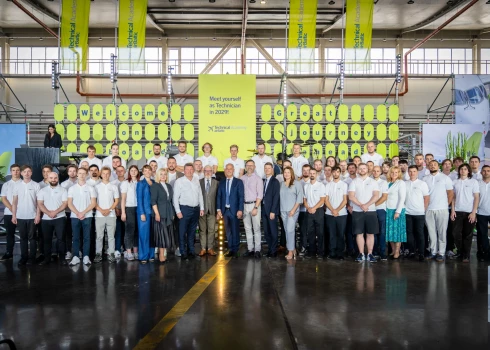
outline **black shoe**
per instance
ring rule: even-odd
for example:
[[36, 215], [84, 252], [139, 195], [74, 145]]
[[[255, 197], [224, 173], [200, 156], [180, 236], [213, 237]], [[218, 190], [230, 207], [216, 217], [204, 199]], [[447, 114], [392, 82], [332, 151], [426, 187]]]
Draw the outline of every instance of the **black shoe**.
[[229, 251], [223, 255], [225, 256], [223, 257], [233, 257], [234, 255], [234, 253], [230, 251]]
[[59, 259], [60, 263], [60, 265], [64, 266], [68, 265], [68, 262], [64, 259]]
[[236, 259], [239, 257], [239, 253], [237, 252], [233, 253], [233, 256], [232, 257]]
[[485, 262], [487, 259], [487, 254], [481, 253], [477, 253], [477, 260], [480, 262]]
[[258, 252], [255, 252], [254, 257], [260, 259], [262, 256], [260, 251], [256, 251]]
[[380, 258], [381, 261], [387, 261], [388, 259], [386, 255], [381, 255]]
[[[327, 258], [327, 260], [336, 260], [337, 258], [336, 257], [332, 255], [328, 255]], [[340, 261], [340, 258], [339, 259]]]
[[27, 261], [27, 259], [20, 259], [18, 263], [18, 266], [22, 266], [26, 265]]
[[183, 260], [187, 260], [188, 259], [188, 255], [186, 254], [181, 254], [181, 259]]
[[414, 253], [410, 253], [407, 258], [410, 259], [414, 259], [416, 256], [416, 254]]
[[51, 261], [56, 262], [58, 261], [58, 255], [51, 255]]
[[194, 259], [195, 258], [195, 254], [193, 253], [189, 253], [188, 255], [188, 259]]
[[254, 257], [254, 252], [252, 251], [247, 251], [241, 256], [246, 257]]
[[426, 260], [423, 254], [419, 254], [418, 257], [418, 261], [421, 262], [425, 261]]
[[270, 258], [276, 258], [277, 256], [277, 252], [273, 252], [275, 253], [268, 253], [267, 257]]
[[340, 261], [344, 261], [345, 259], [343, 255], [341, 255], [336, 258]]
[[43, 261], [45, 260], [45, 258], [44, 254], [39, 255], [35, 260], [35, 263], [38, 264]]
[[317, 260], [323, 260], [324, 259], [323, 255], [317, 255]]
[[309, 259], [313, 258], [313, 254], [308, 253], [306, 254], [305, 255], [305, 259]]
[[34, 262], [33, 259], [29, 259], [26, 261], [26, 265], [33, 265]]
[[7, 253], [4, 254], [0, 260], [0, 261], [4, 261], [9, 260], [13, 258], [13, 255], [12, 254], [7, 252]]
[[50, 264], [51, 260], [52, 259], [47, 258], [46, 259], [38, 263], [39, 266], [48, 265]]

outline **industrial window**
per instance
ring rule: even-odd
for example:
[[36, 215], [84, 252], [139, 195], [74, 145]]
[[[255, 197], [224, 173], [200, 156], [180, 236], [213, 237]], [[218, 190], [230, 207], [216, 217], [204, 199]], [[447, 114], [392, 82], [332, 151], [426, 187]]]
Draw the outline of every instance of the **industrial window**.
[[[420, 48], [412, 52], [408, 57], [408, 69], [410, 74], [436, 74], [440, 75], [459, 74], [472, 74], [472, 49], [458, 48]], [[403, 52], [406, 53], [410, 49], [404, 49]]]
[[485, 48], [481, 49], [481, 74], [490, 74], [490, 49], [488, 48]]

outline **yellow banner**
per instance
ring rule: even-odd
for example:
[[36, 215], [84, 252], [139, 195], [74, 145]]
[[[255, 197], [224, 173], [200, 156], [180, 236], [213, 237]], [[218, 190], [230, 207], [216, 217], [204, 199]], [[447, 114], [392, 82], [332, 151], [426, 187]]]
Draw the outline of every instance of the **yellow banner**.
[[298, 72], [306, 72], [314, 70], [314, 55], [316, 36], [317, 0], [290, 0], [289, 21], [288, 50], [288, 71], [293, 73]]
[[144, 66], [145, 58], [144, 53], [146, 33], [147, 0], [119, 0], [118, 50], [118, 55], [119, 69], [134, 71], [144, 70]]
[[218, 158], [220, 171], [222, 170], [224, 160], [230, 157], [229, 147], [234, 144], [239, 146], [239, 158], [248, 159], [254, 155], [246, 150], [255, 149], [256, 141], [256, 75], [217, 75], [205, 74], [199, 76], [199, 130], [198, 134], [200, 155], [202, 154], [201, 150], [203, 143], [210, 142], [213, 146], [213, 155]]
[[347, 0], [346, 7], [346, 34], [345, 38], [346, 58], [346, 65], [362, 65], [369, 64], [370, 58], [370, 52], [372, 41], [372, 33], [374, 0]]
[[86, 62], [88, 47], [89, 16], [90, 12], [90, 0], [62, 0], [61, 33], [60, 41], [62, 58], [61, 69], [73, 71], [86, 71]]

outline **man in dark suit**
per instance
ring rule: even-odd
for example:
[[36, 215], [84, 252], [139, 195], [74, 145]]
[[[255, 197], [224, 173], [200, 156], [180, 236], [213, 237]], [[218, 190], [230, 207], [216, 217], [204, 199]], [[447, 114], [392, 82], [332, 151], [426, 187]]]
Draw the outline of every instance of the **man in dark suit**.
[[224, 256], [237, 258], [240, 243], [239, 226], [239, 221], [242, 217], [244, 208], [244, 186], [242, 181], [234, 177], [234, 166], [231, 164], [227, 164], [224, 172], [226, 178], [220, 182], [218, 189], [217, 200], [217, 220], [224, 218], [225, 227], [228, 243], [229, 250]]
[[213, 168], [209, 165], [204, 168], [204, 178], [199, 181], [204, 201], [204, 216], [199, 217], [199, 226], [201, 250], [198, 256], [203, 256], [207, 254], [214, 256], [218, 254], [213, 250], [215, 243], [215, 235], [216, 213], [216, 199], [219, 183], [217, 180], [212, 177], [213, 173]]
[[264, 180], [264, 193], [262, 203], [261, 213], [264, 230], [264, 234], [268, 247], [268, 252], [266, 256], [270, 258], [274, 258], [277, 257], [278, 226], [278, 221], [280, 206], [280, 185], [279, 181], [275, 178], [273, 164], [269, 162], [264, 165], [264, 170], [266, 178]]

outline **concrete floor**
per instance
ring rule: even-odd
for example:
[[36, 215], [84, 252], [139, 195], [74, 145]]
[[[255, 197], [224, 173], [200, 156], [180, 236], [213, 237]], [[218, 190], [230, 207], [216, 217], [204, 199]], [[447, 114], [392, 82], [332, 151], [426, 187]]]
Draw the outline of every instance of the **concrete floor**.
[[[299, 260], [288, 262], [282, 257], [275, 259], [232, 259], [156, 348], [161, 349], [358, 349], [420, 349], [453, 348], [489, 349], [489, 317], [488, 266], [473, 259], [469, 265], [451, 261], [446, 263], [405, 261], [372, 264], [334, 261]], [[119, 262], [111, 265], [105, 261], [99, 266], [69, 268], [55, 265], [18, 269], [16, 254], [15, 260], [0, 264], [0, 339], [12, 338], [20, 349], [132, 349], [214, 264], [217, 258], [206, 258], [184, 261], [171, 256], [168, 265]]]

